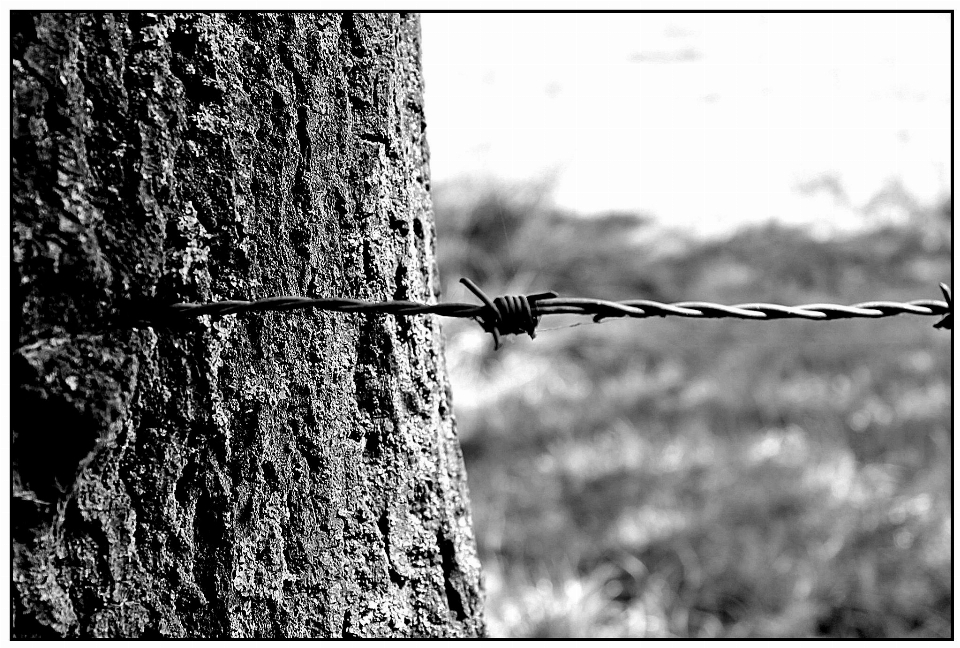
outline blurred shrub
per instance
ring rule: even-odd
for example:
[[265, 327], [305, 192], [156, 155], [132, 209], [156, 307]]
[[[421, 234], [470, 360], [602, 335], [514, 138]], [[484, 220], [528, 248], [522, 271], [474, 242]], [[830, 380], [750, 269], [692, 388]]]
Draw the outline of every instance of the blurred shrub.
[[[441, 274], [451, 287], [461, 276], [469, 276], [491, 294], [507, 288], [523, 291], [534, 284], [571, 294], [611, 286], [626, 295], [632, 290], [655, 291], [655, 286], [630, 270], [637, 242], [642, 239], [650, 223], [648, 218], [632, 214], [604, 214], [587, 220], [551, 207], [547, 201], [548, 187], [505, 188], [493, 185], [441, 187], [433, 191], [439, 243], [438, 255]], [[601, 276], [615, 263], [628, 264], [612, 277]], [[630, 277], [630, 285], [616, 286], [616, 280]]]

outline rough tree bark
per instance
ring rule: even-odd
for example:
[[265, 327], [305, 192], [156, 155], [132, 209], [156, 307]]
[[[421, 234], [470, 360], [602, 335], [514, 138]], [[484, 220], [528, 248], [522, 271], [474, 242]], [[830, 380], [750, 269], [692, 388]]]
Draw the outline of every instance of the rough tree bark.
[[135, 328], [124, 323], [126, 314], [155, 304], [289, 294], [434, 301], [440, 284], [436, 272], [416, 16], [376, 14], [15, 14], [11, 16], [13, 60], [12, 388], [14, 637], [181, 637], [472, 636], [483, 633], [479, 567], [470, 523], [463, 463], [455, 433], [438, 323], [433, 317], [398, 318], [304, 311], [204, 318], [182, 328]]

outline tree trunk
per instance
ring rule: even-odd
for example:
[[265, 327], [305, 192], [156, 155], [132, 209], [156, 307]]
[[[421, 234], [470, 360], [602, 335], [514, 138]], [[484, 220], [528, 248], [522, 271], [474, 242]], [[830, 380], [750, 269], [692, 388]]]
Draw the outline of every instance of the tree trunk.
[[423, 108], [418, 17], [408, 14], [44, 14], [13, 12], [11, 20], [13, 60], [13, 361], [13, 634], [17, 637], [226, 637], [475, 636], [483, 633], [480, 578], [437, 318], [285, 311], [199, 319], [177, 328], [131, 326], [129, 315], [160, 304], [297, 295], [434, 301], [438, 291]]

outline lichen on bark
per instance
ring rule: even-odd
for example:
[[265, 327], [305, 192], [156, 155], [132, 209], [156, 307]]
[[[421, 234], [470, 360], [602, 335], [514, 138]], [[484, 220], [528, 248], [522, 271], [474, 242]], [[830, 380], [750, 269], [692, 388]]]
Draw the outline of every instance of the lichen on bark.
[[200, 320], [178, 327], [131, 328], [128, 313], [167, 303], [291, 294], [433, 301], [438, 297], [417, 16], [389, 14], [48, 14], [12, 13], [13, 170], [13, 635], [19, 637], [226, 637], [475, 636], [483, 633], [480, 577], [437, 320], [433, 317], [401, 318], [299, 311]]

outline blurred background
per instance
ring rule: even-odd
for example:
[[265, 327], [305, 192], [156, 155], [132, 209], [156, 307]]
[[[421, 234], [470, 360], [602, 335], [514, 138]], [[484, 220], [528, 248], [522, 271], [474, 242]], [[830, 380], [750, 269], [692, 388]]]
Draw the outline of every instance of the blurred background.
[[[932, 328], [935, 318], [903, 317], [832, 322], [659, 319], [605, 321], [551, 316], [542, 322], [536, 340], [512, 337], [494, 354], [490, 337], [470, 321], [444, 320], [448, 362], [486, 584], [488, 624], [493, 637], [948, 637], [952, 635], [951, 335]], [[796, 303], [939, 298], [938, 281], [951, 283], [952, 199], [950, 192], [950, 15], [939, 14], [425, 14], [422, 19], [428, 134], [444, 301], [476, 301], [457, 281], [467, 275], [491, 294], [520, 294], [552, 289], [567, 297]]]

